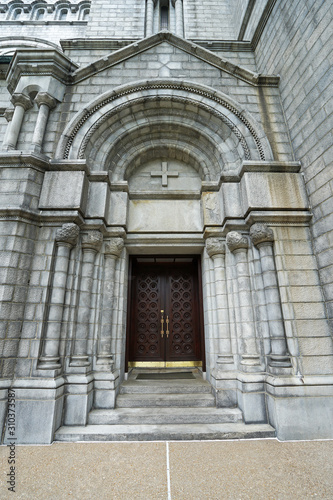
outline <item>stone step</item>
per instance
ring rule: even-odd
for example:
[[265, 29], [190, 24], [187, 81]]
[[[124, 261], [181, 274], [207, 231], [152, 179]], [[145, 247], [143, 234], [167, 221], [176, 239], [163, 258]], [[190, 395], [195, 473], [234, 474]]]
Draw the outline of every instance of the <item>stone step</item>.
[[113, 424], [125, 424], [129, 425], [142, 424], [202, 424], [242, 422], [242, 412], [236, 408], [231, 409], [203, 408], [192, 408], [120, 408], [113, 410], [92, 410], [89, 415], [88, 420], [88, 424], [98, 425]]
[[151, 393], [177, 394], [204, 393], [211, 393], [211, 386], [208, 382], [201, 380], [196, 380], [174, 381], [170, 382], [162, 381], [151, 381], [131, 380], [122, 383], [120, 389], [120, 394]]
[[60, 427], [55, 434], [55, 441], [158, 441], [181, 440], [212, 440], [235, 439], [270, 438], [276, 437], [274, 428], [267, 424], [221, 423], [223, 424], [188, 424], [166, 425], [98, 425], [76, 426], [68, 426]]
[[215, 398], [210, 394], [168, 394], [158, 393], [154, 394], [148, 393], [150, 394], [122, 394], [117, 397], [116, 404], [117, 408], [167, 407], [215, 407]]

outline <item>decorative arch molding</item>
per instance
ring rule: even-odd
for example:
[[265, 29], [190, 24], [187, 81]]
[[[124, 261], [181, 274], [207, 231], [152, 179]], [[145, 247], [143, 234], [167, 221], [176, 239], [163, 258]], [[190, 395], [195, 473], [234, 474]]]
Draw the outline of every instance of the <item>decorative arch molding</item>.
[[46, 40], [37, 38], [29, 37], [17, 37], [19, 38], [11, 37], [1, 37], [0, 44], [0, 55], [12, 55], [17, 49], [22, 48], [31, 48], [48, 49], [53, 48], [51, 49], [63, 50], [57, 44], [50, 42]]
[[199, 110], [208, 113], [210, 117], [214, 117], [230, 129], [241, 145], [243, 152], [243, 158], [247, 160], [272, 160], [273, 156], [269, 143], [263, 131], [254, 118], [235, 101], [228, 96], [209, 87], [186, 81], [157, 79], [148, 81], [140, 81], [125, 85], [104, 94], [91, 102], [71, 120], [60, 139], [56, 154], [57, 158], [67, 159], [72, 158], [84, 158], [89, 141], [103, 126], [112, 117], [121, 115], [130, 106], [136, 108], [149, 100], [157, 102], [177, 102], [187, 106], [189, 110], [194, 107]]

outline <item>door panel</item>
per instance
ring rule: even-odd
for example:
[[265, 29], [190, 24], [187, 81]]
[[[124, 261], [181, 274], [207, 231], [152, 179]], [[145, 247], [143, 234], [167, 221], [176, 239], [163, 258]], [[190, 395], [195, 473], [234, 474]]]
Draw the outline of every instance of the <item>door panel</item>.
[[153, 263], [142, 263], [133, 258], [131, 300], [131, 309], [129, 329], [129, 335], [128, 362], [159, 362], [198, 361], [202, 360], [201, 351], [201, 340], [198, 283], [198, 264], [196, 258], [190, 263], [161, 263], [161, 257]]

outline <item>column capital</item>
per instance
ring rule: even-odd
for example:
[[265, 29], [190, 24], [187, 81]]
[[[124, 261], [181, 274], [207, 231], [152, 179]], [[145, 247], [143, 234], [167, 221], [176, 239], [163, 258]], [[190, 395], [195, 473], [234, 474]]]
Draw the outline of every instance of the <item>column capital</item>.
[[51, 95], [46, 92], [39, 92], [36, 97], [35, 100], [39, 108], [41, 104], [43, 104], [47, 105], [50, 110], [54, 108], [56, 105], [56, 99], [54, 99]]
[[11, 98], [11, 101], [15, 107], [18, 105], [22, 106], [24, 109], [26, 111], [32, 107], [33, 107], [33, 105], [30, 98], [27, 96], [21, 93], [14, 93]]
[[238, 250], [247, 250], [248, 248], [248, 242], [247, 238], [240, 233], [236, 231], [232, 231], [227, 234], [226, 241], [228, 247], [231, 252], [234, 252]]
[[224, 255], [226, 250], [225, 251], [225, 246], [224, 242], [220, 241], [219, 239], [210, 237], [206, 241], [206, 250], [209, 256], [209, 257], [213, 258], [215, 256], [220, 255]]
[[58, 245], [61, 244], [66, 244], [71, 246], [75, 246], [76, 245], [79, 233], [79, 228], [76, 224], [72, 223], [67, 223], [62, 225], [62, 227], [57, 230], [56, 234], [56, 238], [55, 238]]
[[259, 246], [263, 244], [267, 244], [272, 245], [274, 241], [274, 235], [272, 229], [266, 225], [261, 223], [256, 223], [251, 226], [250, 231], [250, 237], [252, 241], [255, 246]]
[[14, 112], [14, 108], [7, 108], [4, 113], [4, 116], [8, 123], [9, 122], [12, 120]]
[[104, 250], [105, 255], [109, 256], [113, 256], [118, 258], [121, 254], [124, 247], [124, 242], [122, 238], [114, 238], [105, 242], [105, 252]]
[[96, 252], [100, 250], [103, 241], [103, 237], [99, 230], [97, 231], [93, 230], [82, 234], [82, 239], [81, 246], [83, 250], [92, 250], [96, 251]]

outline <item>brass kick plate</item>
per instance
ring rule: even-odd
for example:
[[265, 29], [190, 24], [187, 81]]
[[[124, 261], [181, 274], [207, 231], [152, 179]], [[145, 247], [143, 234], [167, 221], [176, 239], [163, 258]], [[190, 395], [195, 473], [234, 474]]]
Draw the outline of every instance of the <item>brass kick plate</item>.
[[132, 368], [171, 368], [192, 367], [201, 367], [202, 365], [202, 361], [184, 361], [172, 362], [168, 361], [166, 362], [128, 362], [128, 366]]

